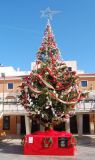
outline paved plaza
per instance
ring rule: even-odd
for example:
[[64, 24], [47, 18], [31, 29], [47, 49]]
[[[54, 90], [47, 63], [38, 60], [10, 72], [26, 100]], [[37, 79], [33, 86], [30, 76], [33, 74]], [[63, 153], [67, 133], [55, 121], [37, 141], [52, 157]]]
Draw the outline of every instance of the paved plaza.
[[14, 138], [9, 137], [6, 139], [0, 140], [0, 160], [12, 160], [10, 159], [15, 160], [95, 160], [95, 136], [83, 136], [83, 137], [79, 139], [78, 137], [77, 148], [77, 149], [76, 153], [74, 157], [55, 156], [29, 156], [23, 155], [23, 149], [21, 145], [21, 139], [19, 138], [14, 139]]

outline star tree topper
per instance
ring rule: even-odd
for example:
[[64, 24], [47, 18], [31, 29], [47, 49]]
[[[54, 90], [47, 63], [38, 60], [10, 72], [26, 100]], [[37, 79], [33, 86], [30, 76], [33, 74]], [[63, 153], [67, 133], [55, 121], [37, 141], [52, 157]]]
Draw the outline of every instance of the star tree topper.
[[53, 15], [59, 13], [61, 11], [54, 10], [56, 11], [51, 10], [49, 7], [44, 10], [39, 11], [41, 12], [41, 17], [46, 17], [50, 20], [52, 20]]

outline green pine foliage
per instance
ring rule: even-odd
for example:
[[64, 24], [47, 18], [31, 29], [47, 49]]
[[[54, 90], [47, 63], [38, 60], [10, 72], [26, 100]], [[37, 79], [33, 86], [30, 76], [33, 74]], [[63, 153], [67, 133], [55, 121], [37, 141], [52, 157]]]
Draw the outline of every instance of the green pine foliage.
[[20, 102], [30, 114], [34, 116], [39, 115], [40, 119], [45, 120], [45, 118], [48, 122], [52, 122], [53, 119], [60, 120], [65, 120], [69, 115], [70, 110], [73, 109], [77, 102], [79, 101], [80, 97], [80, 92], [78, 88], [78, 76], [77, 76], [75, 71], [69, 71], [68, 67], [66, 65], [63, 60], [60, 59], [60, 52], [55, 41], [53, 33], [51, 27], [50, 23], [48, 21], [45, 31], [42, 43], [37, 53], [37, 58], [34, 66], [29, 76], [23, 78], [23, 82], [21, 86], [20, 85], [21, 90], [21, 94], [19, 97]]

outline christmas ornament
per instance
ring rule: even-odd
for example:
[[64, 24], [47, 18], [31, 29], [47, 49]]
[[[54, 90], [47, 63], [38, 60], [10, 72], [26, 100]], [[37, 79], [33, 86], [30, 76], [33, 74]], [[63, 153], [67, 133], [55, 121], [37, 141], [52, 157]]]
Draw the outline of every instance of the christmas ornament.
[[[23, 80], [21, 87], [20, 85], [21, 93], [19, 97], [20, 102], [25, 108], [28, 112], [35, 116], [39, 113], [40, 120], [44, 122], [47, 121], [48, 123], [54, 121], [52, 120], [65, 121], [69, 116], [70, 111], [73, 107], [74, 110], [75, 105], [80, 101], [81, 97], [81, 93], [78, 88], [78, 77], [75, 71], [69, 71], [67, 66], [66, 65], [60, 58], [60, 52], [55, 41], [55, 40], [49, 20], [48, 21], [44, 35], [43, 40], [39, 49], [37, 53], [37, 59], [35, 63], [36, 63], [34, 68], [31, 72], [29, 76], [24, 77]], [[51, 139], [47, 140], [50, 141], [50, 140]]]

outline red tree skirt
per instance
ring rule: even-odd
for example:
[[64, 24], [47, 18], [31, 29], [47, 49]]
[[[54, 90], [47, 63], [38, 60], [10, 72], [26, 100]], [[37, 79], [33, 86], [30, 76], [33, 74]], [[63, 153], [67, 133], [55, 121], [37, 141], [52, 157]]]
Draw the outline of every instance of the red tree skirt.
[[24, 155], [50, 155], [67, 156], [73, 156], [75, 152], [76, 147], [75, 142], [75, 138], [71, 135], [73, 134], [64, 131], [60, 132], [54, 131], [55, 130], [51, 130], [47, 131], [43, 131], [45, 132], [40, 131], [36, 132], [33, 134], [26, 135], [24, 138]]

